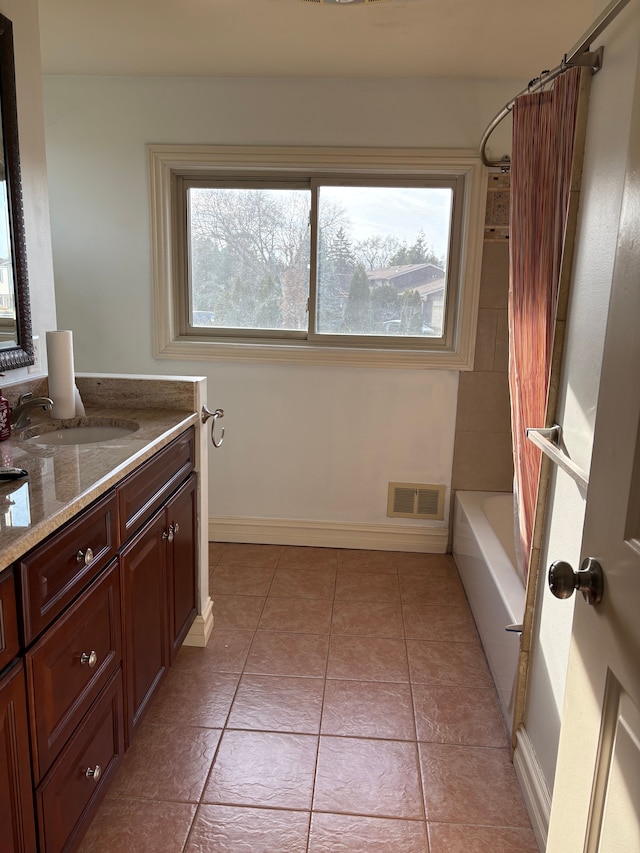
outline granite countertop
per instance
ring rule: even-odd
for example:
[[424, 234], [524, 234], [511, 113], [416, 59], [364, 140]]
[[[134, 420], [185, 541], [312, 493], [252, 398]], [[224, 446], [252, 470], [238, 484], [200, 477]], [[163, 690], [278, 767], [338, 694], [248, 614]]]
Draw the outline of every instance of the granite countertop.
[[[0, 443], [0, 462], [2, 466], [23, 468], [29, 472], [29, 478], [0, 483], [0, 572], [108, 490], [144, 461], [190, 426], [200, 421], [197, 412], [172, 409], [132, 408], [107, 408], [87, 407], [86, 416], [96, 422], [136, 421], [140, 428], [122, 437], [103, 442], [78, 445], [46, 446], [20, 439], [27, 433]], [[34, 417], [33, 426], [45, 425], [47, 419], [36, 422]]]

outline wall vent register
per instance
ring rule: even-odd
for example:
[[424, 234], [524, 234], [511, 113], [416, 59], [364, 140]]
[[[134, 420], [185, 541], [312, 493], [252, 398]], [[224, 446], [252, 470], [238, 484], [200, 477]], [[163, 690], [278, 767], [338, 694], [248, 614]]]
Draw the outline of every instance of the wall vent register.
[[389, 483], [387, 517], [408, 517], [432, 520], [444, 520], [444, 508], [445, 486], [437, 484]]

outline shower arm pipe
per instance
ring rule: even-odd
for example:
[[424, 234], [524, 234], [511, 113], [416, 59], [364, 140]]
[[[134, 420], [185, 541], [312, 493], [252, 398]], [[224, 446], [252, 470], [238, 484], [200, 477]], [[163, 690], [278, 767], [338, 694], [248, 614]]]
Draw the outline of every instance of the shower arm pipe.
[[480, 154], [483, 165], [491, 167], [499, 167], [507, 171], [510, 165], [510, 159], [507, 155], [501, 160], [489, 160], [486, 154], [486, 145], [491, 135], [496, 128], [510, 113], [517, 99], [523, 95], [533, 93], [540, 90], [570, 68], [577, 66], [586, 66], [592, 68], [593, 73], [599, 71], [602, 66], [603, 47], [601, 45], [593, 54], [588, 51], [593, 40], [604, 31], [631, 0], [613, 0], [576, 44], [564, 57], [560, 65], [552, 70], [542, 72], [540, 77], [534, 79], [520, 92], [509, 101], [494, 117], [483, 134], [480, 144]]

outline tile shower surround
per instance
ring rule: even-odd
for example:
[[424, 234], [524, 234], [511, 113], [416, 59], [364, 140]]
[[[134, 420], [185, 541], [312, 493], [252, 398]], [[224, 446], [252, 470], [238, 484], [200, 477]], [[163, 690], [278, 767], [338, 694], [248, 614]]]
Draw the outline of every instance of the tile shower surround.
[[260, 545], [210, 544], [210, 577], [215, 616], [214, 632], [207, 649], [182, 648], [82, 844], [81, 853], [116, 851], [143, 853], [432, 853], [538, 853], [509, 756], [508, 741], [493, 685], [455, 566], [450, 556]]

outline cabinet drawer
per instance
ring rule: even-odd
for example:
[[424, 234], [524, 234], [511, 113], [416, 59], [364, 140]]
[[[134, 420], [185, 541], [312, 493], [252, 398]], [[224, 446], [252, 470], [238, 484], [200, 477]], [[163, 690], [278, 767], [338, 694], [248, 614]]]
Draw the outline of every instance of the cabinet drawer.
[[122, 685], [121, 672], [119, 668], [88, 714], [83, 724], [70, 741], [44, 781], [37, 790], [37, 803], [39, 816], [40, 846], [42, 853], [61, 853], [74, 849], [104, 793], [122, 757], [124, 748], [122, 708]]
[[17, 622], [15, 587], [12, 568], [0, 573], [0, 672], [4, 669], [18, 653], [19, 649]]
[[116, 552], [116, 496], [111, 492], [19, 561], [22, 586], [25, 641], [27, 645], [41, 633], [53, 620], [106, 565]]
[[119, 543], [123, 544], [134, 532], [146, 522], [194, 468], [195, 433], [192, 427], [156, 454], [120, 484], [117, 488], [119, 523]]
[[88, 709], [121, 661], [120, 589], [118, 563], [114, 562], [41, 638], [27, 653], [26, 658], [32, 713], [31, 725], [34, 756], [34, 771], [37, 782], [44, 775]]

